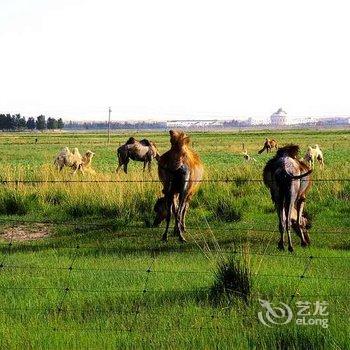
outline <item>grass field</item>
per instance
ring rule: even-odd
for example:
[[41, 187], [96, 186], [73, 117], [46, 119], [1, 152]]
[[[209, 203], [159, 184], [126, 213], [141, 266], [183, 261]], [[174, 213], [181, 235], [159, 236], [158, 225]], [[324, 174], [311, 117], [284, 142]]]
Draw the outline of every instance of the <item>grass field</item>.
[[[115, 148], [133, 134], [113, 134], [111, 145], [106, 146], [106, 136], [101, 134], [41, 134], [36, 145], [33, 134], [1, 134], [0, 189], [1, 258], [0, 285], [2, 300], [0, 311], [0, 344], [3, 349], [132, 348], [313, 349], [350, 349], [350, 309], [349, 305], [350, 255], [350, 181], [338, 181], [350, 178], [350, 132], [346, 130], [331, 131], [301, 130], [280, 132], [190, 133], [193, 145], [205, 164], [205, 179], [237, 179], [232, 182], [210, 182], [202, 184], [191, 205], [187, 221], [186, 244], [179, 243], [171, 235], [168, 244], [161, 243], [162, 228], [151, 228], [154, 204], [162, 189], [158, 182], [113, 183], [109, 180], [157, 180], [156, 163], [151, 174], [142, 172], [142, 163], [131, 162], [128, 175], [115, 173], [116, 163]], [[325, 168], [322, 172], [317, 166], [313, 176], [315, 180], [305, 207], [312, 217], [311, 247], [303, 250], [294, 234], [295, 254], [277, 251], [277, 219], [268, 191], [260, 181], [246, 183], [246, 179], [261, 179], [262, 170], [270, 155], [257, 153], [267, 135], [274, 138], [282, 145], [293, 142], [299, 144], [304, 154], [308, 145], [319, 144], [325, 155]], [[213, 303], [210, 294], [218, 261], [232, 254], [242, 258], [244, 249], [244, 260], [249, 260], [252, 283], [252, 295], [248, 305], [238, 297], [229, 302]], [[264, 326], [258, 319], [258, 312], [262, 310], [258, 298], [275, 303], [286, 302], [296, 314], [298, 301], [328, 301], [329, 328], [316, 325], [296, 325], [295, 320], [285, 325]], [[82, 152], [90, 149], [97, 154], [92, 162], [96, 174], [72, 175], [68, 169], [60, 174], [53, 167], [53, 158], [63, 146], [76, 147]], [[134, 133], [135, 138], [146, 137], [156, 142], [161, 154], [169, 148], [168, 133]], [[257, 162], [243, 163], [242, 142]], [[33, 240], [20, 240], [28, 233], [45, 232], [45, 237]], [[50, 180], [43, 183], [15, 183], [10, 180]], [[98, 181], [89, 183], [64, 183], [71, 179]], [[55, 184], [51, 180], [63, 180]]]

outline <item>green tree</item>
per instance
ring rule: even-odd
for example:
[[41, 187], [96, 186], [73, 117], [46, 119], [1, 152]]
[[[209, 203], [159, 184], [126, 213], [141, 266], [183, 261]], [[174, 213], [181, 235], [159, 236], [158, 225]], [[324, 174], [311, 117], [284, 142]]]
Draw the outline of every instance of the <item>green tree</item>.
[[63, 118], [59, 118], [57, 122], [57, 128], [59, 129], [63, 129], [64, 127], [64, 123], [62, 119]]
[[25, 117], [21, 117], [18, 121], [18, 129], [21, 130], [25, 129], [26, 127], [26, 121]]
[[54, 130], [52, 129], [57, 129], [58, 127], [58, 123], [56, 119], [54, 118], [49, 117], [47, 121], [47, 129]]
[[41, 115], [37, 117], [36, 123], [36, 127], [37, 129], [42, 131], [42, 130], [46, 129], [47, 125], [46, 124], [46, 119], [44, 115]]
[[29, 117], [27, 121], [26, 125], [29, 130], [34, 130], [36, 126], [36, 125], [35, 121], [33, 117]]

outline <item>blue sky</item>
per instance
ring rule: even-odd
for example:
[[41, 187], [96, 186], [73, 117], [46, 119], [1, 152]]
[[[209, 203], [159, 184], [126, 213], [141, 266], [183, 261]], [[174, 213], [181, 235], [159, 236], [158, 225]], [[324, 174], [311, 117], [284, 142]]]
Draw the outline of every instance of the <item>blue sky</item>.
[[346, 1], [270, 1], [238, 1], [150, 0], [146, 1], [86, 0], [2, 0], [0, 4], [0, 44], [2, 54], [0, 60], [0, 112], [20, 112], [25, 115], [43, 113], [68, 119], [106, 119], [108, 106], [112, 106], [112, 119], [158, 119], [220, 117], [234, 116], [264, 118], [282, 106], [292, 116], [350, 114], [350, 100], [348, 96], [350, 54], [348, 40], [350, 23], [348, 19], [349, 7]]

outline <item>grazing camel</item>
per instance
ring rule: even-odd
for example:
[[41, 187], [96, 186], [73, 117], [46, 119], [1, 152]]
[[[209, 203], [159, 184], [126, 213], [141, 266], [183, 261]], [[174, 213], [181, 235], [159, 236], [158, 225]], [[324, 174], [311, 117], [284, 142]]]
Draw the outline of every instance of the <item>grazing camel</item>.
[[172, 212], [174, 214], [175, 220], [174, 234], [178, 236], [181, 243], [186, 241], [183, 235], [185, 228], [185, 219], [189, 204], [191, 199], [197, 190], [203, 175], [203, 167], [200, 158], [193, 150], [189, 148], [190, 138], [184, 132], [169, 130], [170, 138], [171, 148], [159, 158], [158, 165], [158, 172], [159, 178], [163, 185], [163, 191], [164, 197], [159, 199], [156, 204], [155, 209], [157, 216], [155, 220], [155, 225], [159, 225], [162, 220], [166, 219], [166, 228], [162, 238], [163, 241], [167, 241], [168, 231]]
[[270, 190], [272, 200], [275, 205], [278, 214], [279, 222], [280, 240], [278, 245], [279, 249], [284, 250], [284, 233], [287, 232], [288, 238], [288, 249], [291, 253], [293, 249], [290, 232], [291, 226], [300, 237], [302, 246], [308, 245], [310, 241], [307, 230], [309, 222], [307, 216], [303, 213], [306, 195], [311, 186], [311, 179], [310, 174], [312, 171], [307, 165], [298, 158], [299, 146], [295, 145], [288, 145], [278, 150], [276, 155], [268, 161], [263, 171], [263, 177], [264, 183]]
[[271, 140], [267, 138], [266, 137], [264, 144], [264, 145], [262, 149], [258, 151], [258, 154], [260, 154], [264, 152], [265, 149], [268, 154], [272, 149], [273, 148], [278, 149], [278, 145], [276, 140], [273, 139]]
[[91, 167], [91, 164], [94, 153], [89, 150], [82, 157], [78, 149], [79, 148], [74, 148], [72, 152], [70, 151], [68, 147], [64, 147], [55, 158], [54, 163], [60, 172], [65, 166], [72, 168], [74, 170], [73, 175], [79, 170], [83, 173], [85, 168]]
[[248, 162], [252, 161], [256, 162], [256, 159], [252, 157], [249, 155], [247, 150], [246, 150], [244, 151], [243, 152], [243, 157], [246, 162]]
[[304, 158], [307, 163], [308, 161], [309, 166], [313, 168], [311, 169], [314, 169], [315, 161], [316, 159], [320, 165], [320, 168], [323, 169], [324, 167], [324, 159], [323, 154], [320, 148], [319, 147], [320, 146], [316, 144], [314, 149], [310, 145]]
[[143, 170], [145, 171], [146, 165], [151, 172], [151, 163], [154, 158], [158, 161], [160, 156], [158, 151], [154, 142], [144, 139], [140, 141], [134, 140], [136, 138], [130, 137], [126, 143], [117, 149], [118, 165], [116, 172], [123, 166], [123, 170], [127, 175], [127, 166], [130, 159], [137, 161], [141, 161], [144, 163]]

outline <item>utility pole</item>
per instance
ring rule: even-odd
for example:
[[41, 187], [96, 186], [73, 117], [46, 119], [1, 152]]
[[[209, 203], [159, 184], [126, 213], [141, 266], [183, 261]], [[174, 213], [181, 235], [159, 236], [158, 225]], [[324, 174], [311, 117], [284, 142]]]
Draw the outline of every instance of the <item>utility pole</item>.
[[108, 114], [108, 146], [110, 143], [110, 128], [111, 112], [112, 112], [111, 107], [109, 107]]

